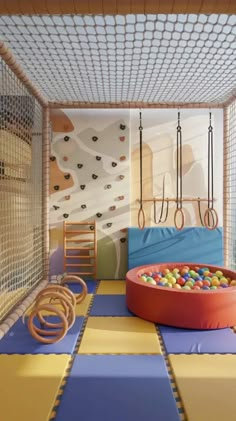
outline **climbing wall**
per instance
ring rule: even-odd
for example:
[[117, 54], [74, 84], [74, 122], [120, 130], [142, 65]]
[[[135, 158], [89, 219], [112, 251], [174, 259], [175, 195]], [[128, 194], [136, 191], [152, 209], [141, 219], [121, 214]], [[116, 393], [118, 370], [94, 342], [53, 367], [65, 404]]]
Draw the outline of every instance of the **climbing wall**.
[[62, 226], [63, 221], [96, 221], [97, 225], [98, 252], [97, 269], [97, 277], [115, 279], [124, 277], [127, 266], [127, 253], [126, 230], [129, 225], [130, 209], [130, 199], [129, 195], [130, 181], [129, 173], [130, 167], [129, 144], [129, 110], [58, 110], [52, 114], [53, 140], [51, 148], [50, 167], [51, 171], [50, 182], [50, 198], [51, 258], [51, 275], [63, 272], [63, 245]]

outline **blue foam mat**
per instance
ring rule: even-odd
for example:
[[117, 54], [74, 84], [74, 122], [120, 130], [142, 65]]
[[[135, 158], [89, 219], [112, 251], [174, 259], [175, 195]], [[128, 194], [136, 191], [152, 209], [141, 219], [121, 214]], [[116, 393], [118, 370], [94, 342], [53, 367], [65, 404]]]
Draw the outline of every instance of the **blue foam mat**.
[[[87, 280], [85, 281], [88, 289], [88, 293], [90, 294], [94, 293], [97, 285], [97, 281], [93, 280]], [[73, 293], [79, 293], [83, 290], [82, 289], [81, 285], [76, 283], [71, 282], [68, 284], [70, 288]]]
[[90, 311], [90, 316], [133, 316], [133, 315], [128, 309], [126, 303], [126, 295], [95, 295], [92, 307]]
[[140, 265], [153, 264], [163, 262], [191, 262], [216, 265], [223, 265], [223, 236], [222, 227], [211, 231], [203, 227], [189, 227], [179, 231], [172, 227], [148, 227], [143, 230], [136, 228], [128, 228], [128, 268], [131, 269]]
[[83, 355], [75, 357], [73, 365], [56, 417], [56, 421], [64, 421], [68, 419], [71, 421], [78, 421], [78, 419], [85, 421], [165, 421], [179, 421], [179, 416], [171, 388], [164, 360], [162, 356], [136, 355], [119, 355], [115, 356], [109, 355], [98, 355], [94, 356]]
[[[15, 324], [3, 338], [0, 342], [0, 354], [65, 354], [69, 354], [73, 353], [83, 323], [84, 317], [77, 317], [74, 324], [67, 334], [60, 342], [53, 344], [44, 344], [40, 343], [33, 338], [30, 333], [27, 327], [27, 322], [24, 326], [20, 318]], [[53, 323], [58, 322], [58, 318], [54, 316], [48, 316], [44, 318]], [[39, 326], [36, 318], [34, 323]]]
[[163, 326], [159, 326], [159, 328], [167, 353], [172, 354], [201, 354], [205, 353], [210, 354], [236, 354], [236, 335], [230, 328], [213, 330], [196, 330], [180, 329], [172, 327]]

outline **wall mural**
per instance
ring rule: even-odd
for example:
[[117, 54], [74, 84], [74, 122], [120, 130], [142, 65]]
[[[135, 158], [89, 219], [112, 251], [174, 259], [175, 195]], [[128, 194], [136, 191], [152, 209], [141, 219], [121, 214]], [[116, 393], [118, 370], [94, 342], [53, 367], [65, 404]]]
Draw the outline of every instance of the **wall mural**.
[[[50, 163], [51, 174], [50, 183], [50, 219], [51, 275], [63, 272], [63, 221], [97, 221], [98, 250], [97, 275], [98, 279], [124, 279], [127, 268], [127, 243], [126, 232], [128, 226], [137, 226], [137, 219], [139, 191], [139, 110], [90, 110], [55, 110], [51, 115], [53, 134]], [[177, 110], [150, 110], [146, 109], [142, 111], [143, 117], [143, 198], [161, 197], [164, 177], [166, 195], [174, 198], [176, 194], [176, 140]], [[209, 110], [181, 110], [181, 121], [183, 136], [183, 196], [207, 197], [207, 135]], [[223, 142], [223, 110], [211, 110], [214, 129], [214, 152], [216, 208], [219, 214], [219, 221], [222, 226], [223, 169], [222, 164]], [[185, 203], [184, 207], [186, 219], [186, 226], [201, 226], [196, 203]], [[154, 226], [153, 202], [145, 203], [146, 226]], [[160, 226], [173, 226], [174, 203], [170, 206], [168, 220]], [[159, 215], [161, 203], [155, 209]], [[205, 204], [201, 207], [204, 213]]]

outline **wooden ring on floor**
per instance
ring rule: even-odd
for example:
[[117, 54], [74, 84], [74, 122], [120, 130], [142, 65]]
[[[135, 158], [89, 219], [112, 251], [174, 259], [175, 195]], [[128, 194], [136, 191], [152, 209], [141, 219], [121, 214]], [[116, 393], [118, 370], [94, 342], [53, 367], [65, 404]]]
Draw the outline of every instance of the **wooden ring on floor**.
[[[213, 208], [207, 208], [204, 214], [204, 221], [205, 227], [209, 230], [213, 230], [217, 228], [219, 219], [218, 216], [217, 211]], [[214, 222], [212, 226], [209, 225], [207, 220], [209, 215], [210, 214]]]
[[[176, 229], [178, 230], [182, 230], [184, 226], [185, 219], [183, 209], [181, 208], [176, 208], [174, 215], [174, 224]], [[181, 224], [179, 227], [177, 224], [177, 216], [179, 212], [181, 214], [182, 222], [181, 220]]]
[[85, 298], [88, 292], [87, 286], [86, 284], [79, 276], [71, 275], [70, 276], [69, 274], [64, 277], [63, 278], [61, 282], [62, 285], [67, 284], [71, 283], [69, 282], [74, 282], [80, 284], [82, 287], [82, 292], [78, 294], [75, 294], [76, 302], [78, 304], [82, 302]]
[[[33, 338], [42, 343], [46, 344], [50, 344], [55, 343], [59, 341], [64, 338], [68, 330], [68, 324], [65, 315], [55, 306], [49, 304], [45, 304], [41, 306], [39, 306], [34, 308], [31, 313], [28, 320], [28, 328]], [[41, 329], [37, 328], [34, 324], [34, 318], [37, 317], [39, 312], [42, 311], [46, 311], [52, 312], [62, 320], [61, 327], [61, 329], [56, 331], [48, 331]], [[45, 336], [52, 336], [49, 338], [43, 336]]]
[[[70, 299], [61, 293], [57, 292], [43, 291], [42, 295], [37, 298], [35, 304], [35, 309], [39, 306], [44, 306], [42, 305], [48, 304], [54, 307], [57, 307], [56, 303], [52, 304], [51, 302], [47, 303], [43, 303], [43, 300], [48, 299], [52, 299], [57, 300], [58, 303], [62, 306], [63, 310], [60, 309], [63, 313], [66, 319], [68, 324], [68, 328], [71, 328], [75, 321], [75, 308], [70, 301]], [[62, 326], [61, 323], [51, 323], [46, 320], [43, 316], [44, 315], [39, 314], [38, 317], [41, 323], [45, 326], [49, 328], [54, 328], [58, 327], [58, 328]]]
[[145, 227], [145, 213], [143, 209], [144, 208], [140, 208], [138, 212], [138, 225], [139, 229], [143, 230]]

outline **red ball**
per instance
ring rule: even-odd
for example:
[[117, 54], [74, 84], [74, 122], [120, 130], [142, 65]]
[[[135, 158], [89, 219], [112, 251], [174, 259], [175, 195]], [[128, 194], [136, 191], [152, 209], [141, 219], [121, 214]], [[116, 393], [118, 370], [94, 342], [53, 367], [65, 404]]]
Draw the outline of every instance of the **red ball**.
[[196, 281], [194, 285], [195, 286], [199, 286], [201, 288], [203, 286], [203, 282], [199, 280], [200, 281]]
[[203, 285], [203, 286], [207, 286], [210, 287], [211, 285], [210, 281], [206, 280], [204, 280], [202, 281]]
[[181, 286], [185, 285], [185, 279], [181, 277], [177, 279], [177, 283]]
[[202, 288], [200, 286], [195, 284], [192, 289], [196, 290], [200, 290]]

